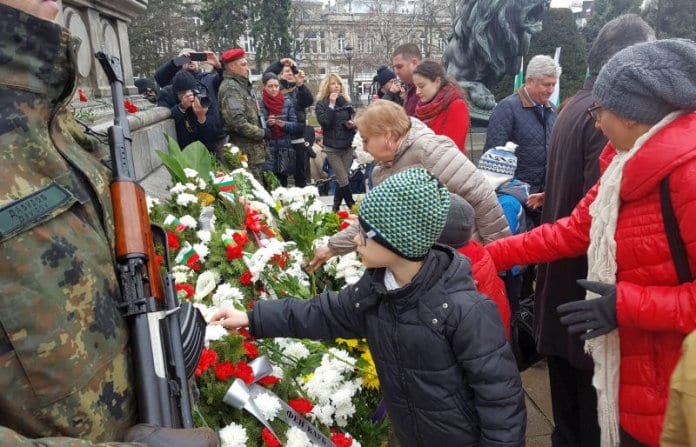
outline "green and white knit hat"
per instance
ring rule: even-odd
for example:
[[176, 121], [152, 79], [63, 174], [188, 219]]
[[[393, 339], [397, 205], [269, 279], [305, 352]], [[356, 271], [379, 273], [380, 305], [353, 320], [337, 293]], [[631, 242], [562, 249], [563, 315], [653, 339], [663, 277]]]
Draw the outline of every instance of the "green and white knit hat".
[[446, 222], [450, 201], [448, 189], [423, 168], [411, 168], [389, 177], [367, 194], [360, 204], [358, 215], [360, 223], [367, 234], [377, 242], [403, 257], [410, 260], [420, 260], [424, 258], [433, 244], [437, 242]]

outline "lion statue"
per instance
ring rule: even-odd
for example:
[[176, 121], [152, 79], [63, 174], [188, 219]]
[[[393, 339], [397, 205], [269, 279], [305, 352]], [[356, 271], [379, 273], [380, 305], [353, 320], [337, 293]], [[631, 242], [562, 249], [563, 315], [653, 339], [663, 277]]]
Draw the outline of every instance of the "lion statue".
[[453, 30], [441, 61], [449, 74], [455, 78], [463, 89], [468, 93], [473, 115], [480, 115], [486, 120], [496, 103], [489, 89], [495, 87], [504, 75], [517, 73], [520, 65], [520, 58], [526, 54], [529, 48], [531, 34], [541, 31], [542, 19], [547, 0], [459, 0], [457, 7], [458, 14], [453, 25]]

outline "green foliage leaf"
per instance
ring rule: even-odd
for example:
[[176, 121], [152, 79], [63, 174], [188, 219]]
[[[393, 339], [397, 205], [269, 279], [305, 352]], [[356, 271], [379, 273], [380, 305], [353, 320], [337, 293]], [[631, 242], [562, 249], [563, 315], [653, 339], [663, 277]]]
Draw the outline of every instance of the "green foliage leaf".
[[202, 143], [197, 141], [190, 144], [182, 151], [175, 139], [166, 134], [168, 148], [168, 152], [156, 151], [163, 164], [170, 174], [175, 182], [185, 183], [188, 181], [184, 171], [185, 168], [196, 170], [201, 178], [206, 179], [209, 177], [209, 173], [215, 171], [215, 159]]

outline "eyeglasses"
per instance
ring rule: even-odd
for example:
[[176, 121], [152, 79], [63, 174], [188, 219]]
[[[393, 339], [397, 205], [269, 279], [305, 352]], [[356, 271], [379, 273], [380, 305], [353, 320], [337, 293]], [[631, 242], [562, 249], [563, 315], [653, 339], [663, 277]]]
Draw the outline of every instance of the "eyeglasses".
[[358, 245], [361, 246], [366, 246], [367, 242], [367, 240], [374, 238], [377, 234], [372, 230], [365, 232], [363, 228], [361, 227], [360, 226], [358, 236], [359, 234], [359, 241]]
[[594, 106], [587, 108], [587, 112], [593, 121], [598, 121], [601, 119], [601, 115], [600, 111], [604, 108], [600, 105], [592, 105]]

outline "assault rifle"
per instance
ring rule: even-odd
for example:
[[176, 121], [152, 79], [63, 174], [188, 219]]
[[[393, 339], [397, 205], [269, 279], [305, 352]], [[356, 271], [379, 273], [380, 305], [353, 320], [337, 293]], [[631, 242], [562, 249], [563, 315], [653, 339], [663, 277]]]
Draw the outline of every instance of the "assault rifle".
[[267, 128], [267, 124], [260, 107], [259, 100], [256, 91], [252, 88], [251, 92], [253, 98], [255, 102], [257, 113], [258, 113], [259, 125], [265, 133], [265, 132]]
[[[112, 175], [111, 193], [115, 227], [115, 246], [117, 269], [121, 291], [121, 299], [117, 306], [129, 325], [130, 344], [135, 372], [135, 388], [140, 422], [173, 428], [192, 428], [193, 424], [189, 381], [198, 363], [203, 346], [206, 323], [199, 311], [189, 303], [179, 305], [169, 261], [169, 251], [165, 229], [150, 224], [144, 189], [136, 181], [129, 125], [124, 107], [122, 68], [118, 58], [99, 51], [96, 55], [110, 82], [114, 109], [114, 123], [108, 132], [111, 153]], [[154, 241], [163, 245], [166, 273], [162, 275], [156, 257]]]

